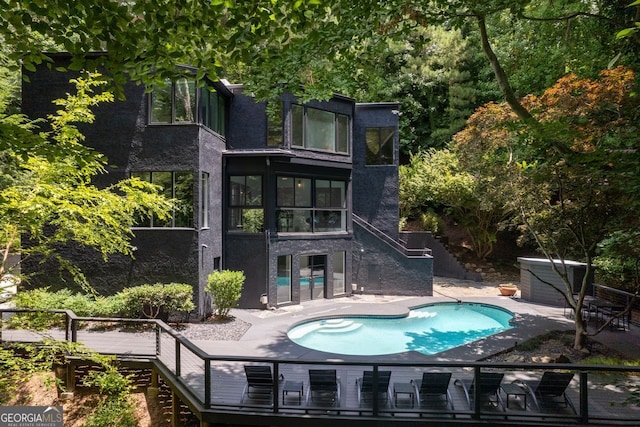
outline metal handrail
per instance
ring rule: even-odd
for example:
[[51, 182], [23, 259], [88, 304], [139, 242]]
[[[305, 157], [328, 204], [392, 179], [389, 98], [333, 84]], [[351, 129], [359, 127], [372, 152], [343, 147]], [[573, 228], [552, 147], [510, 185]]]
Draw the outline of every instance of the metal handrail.
[[[640, 366], [609, 366], [556, 363], [528, 363], [445, 361], [396, 361], [372, 362], [363, 360], [309, 359], [281, 360], [275, 357], [217, 356], [208, 354], [161, 320], [153, 319], [132, 319], [79, 317], [69, 310], [43, 310], [4, 308], [0, 311], [0, 316], [5, 313], [44, 312], [64, 313], [67, 318], [64, 323], [72, 325], [70, 333], [65, 335], [67, 340], [77, 339], [77, 330], [79, 323], [85, 321], [102, 322], [155, 324], [156, 342], [156, 353], [153, 363], [166, 372], [174, 372], [173, 377], [168, 379], [173, 387], [180, 385], [188, 392], [191, 402], [206, 411], [219, 410], [243, 413], [248, 409], [271, 412], [275, 416], [284, 416], [290, 413], [291, 408], [280, 406], [278, 393], [272, 393], [272, 407], [231, 404], [213, 404], [211, 399], [213, 387], [211, 372], [211, 365], [216, 362], [264, 363], [271, 364], [276, 379], [283, 366], [292, 365], [343, 367], [353, 366], [359, 369], [372, 369], [376, 374], [381, 367], [390, 368], [408, 368], [439, 369], [443, 368], [472, 369], [475, 376], [487, 369], [520, 372], [555, 370], [563, 370], [572, 371], [578, 374], [580, 403], [578, 413], [574, 416], [544, 414], [545, 420], [557, 419], [563, 422], [571, 421], [585, 423], [596, 419], [600, 421], [609, 419], [600, 417], [595, 418], [588, 412], [588, 403], [590, 390], [588, 386], [589, 374], [596, 372], [640, 374]], [[201, 361], [204, 371], [204, 391], [202, 398], [184, 376], [180, 354], [183, 347]], [[175, 366], [168, 366], [162, 357], [160, 344], [163, 333], [172, 338], [176, 351]], [[392, 412], [396, 419], [410, 422], [412, 418], [406, 415], [414, 415], [421, 410], [397, 409], [390, 410], [373, 406], [371, 416], [375, 418]], [[474, 410], [438, 411], [444, 415], [467, 415], [476, 420], [492, 414], [481, 411], [480, 405], [475, 405]], [[540, 415], [525, 412], [517, 414], [518, 419], [534, 419]], [[358, 412], [355, 408], [339, 408], [343, 411]], [[640, 423], [640, 418], [627, 420], [631, 424]], [[3, 322], [0, 326], [0, 342], [2, 342]], [[374, 396], [377, 395], [377, 381], [374, 381]], [[504, 419], [509, 419], [510, 413], [503, 413]], [[620, 418], [610, 418], [619, 424]], [[302, 409], [313, 410], [313, 405]], [[293, 413], [297, 413], [301, 410], [297, 408]], [[127, 356], [135, 356], [128, 352]]]

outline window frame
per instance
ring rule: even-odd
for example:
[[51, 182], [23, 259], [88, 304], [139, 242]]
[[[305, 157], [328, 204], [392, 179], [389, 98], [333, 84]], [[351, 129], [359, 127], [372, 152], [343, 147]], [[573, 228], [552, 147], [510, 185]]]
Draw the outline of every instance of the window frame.
[[[168, 121], [160, 120], [155, 120], [154, 107], [155, 94], [161, 87], [153, 87], [148, 96], [148, 123], [151, 125], [165, 125], [196, 124], [199, 120], [198, 114], [199, 100], [200, 96], [196, 79], [182, 76], [176, 79], [165, 78], [162, 88], [168, 87], [170, 82], [171, 86], [169, 93], [169, 103], [170, 101], [169, 112], [170, 118]], [[189, 93], [195, 98], [190, 106], [191, 110], [192, 120], [178, 120], [177, 115], [177, 94], [176, 85], [183, 80], [188, 81], [190, 89]]]
[[[291, 104], [291, 146], [295, 148], [344, 155], [351, 155], [351, 122], [352, 118], [348, 115], [332, 111], [309, 106], [301, 104]], [[311, 127], [309, 116], [309, 111], [316, 111], [320, 113], [333, 115], [333, 136], [332, 149], [310, 146], [310, 135], [315, 133]], [[345, 152], [340, 150], [344, 148]]]
[[[395, 138], [396, 128], [392, 126], [377, 126], [373, 127], [365, 127], [365, 166], [386, 166], [395, 164]], [[370, 142], [368, 138], [369, 132], [374, 131], [377, 133], [376, 144], [377, 151], [373, 152], [370, 146]], [[384, 161], [385, 157], [383, 148], [387, 146], [388, 143], [390, 146], [390, 157], [389, 161]], [[390, 131], [391, 133], [388, 138], [383, 138], [383, 131]], [[375, 158], [375, 163], [369, 160]]]
[[[276, 233], [308, 233], [312, 234], [329, 233], [347, 233], [347, 221], [348, 213], [347, 192], [348, 182], [344, 180], [321, 177], [312, 178], [288, 175], [276, 175]], [[294, 186], [293, 190], [295, 196], [295, 189], [299, 180], [307, 180], [310, 184], [311, 199], [310, 204], [298, 204], [294, 196], [293, 200], [289, 197], [282, 197], [280, 193], [282, 187], [278, 184], [284, 179], [291, 180]], [[319, 188], [329, 189], [329, 203], [321, 202]], [[334, 204], [332, 190], [338, 190], [340, 194], [338, 202]], [[328, 182], [329, 186], [319, 186], [318, 182]]]
[[[247, 233], [260, 233], [264, 231], [265, 227], [264, 192], [264, 178], [261, 174], [243, 175], [231, 174], [228, 179], [229, 184], [228, 187], [228, 224], [226, 228], [228, 232]], [[259, 178], [259, 196], [259, 202], [247, 202], [248, 195], [246, 191], [242, 197], [242, 201], [236, 201], [237, 197], [234, 197], [234, 178], [243, 178], [244, 184], [242, 184], [245, 189], [250, 188], [257, 188], [248, 185], [248, 178]], [[262, 224], [259, 230], [255, 231], [247, 231], [244, 226], [246, 215], [252, 211], [262, 211]], [[239, 211], [239, 215], [234, 211]]]
[[[169, 193], [168, 193], [166, 188], [163, 187], [163, 191], [167, 197], [178, 200], [176, 188], [178, 182], [176, 179], [177, 174], [184, 175], [191, 175], [192, 182], [191, 189], [191, 195], [190, 199], [186, 201], [185, 205], [190, 202], [191, 206], [191, 217], [186, 216], [184, 217], [190, 225], [176, 225], [177, 208], [173, 210], [168, 225], [154, 225], [154, 216], [151, 216], [144, 221], [149, 223], [146, 225], [137, 224], [133, 228], [151, 228], [156, 229], [169, 228], [173, 229], [180, 228], [194, 229], [195, 226], [194, 221], [194, 206], [195, 178], [195, 174], [190, 171], [167, 171], [153, 170], [151, 171], [131, 171], [129, 174], [130, 177], [136, 177], [146, 182], [156, 185], [161, 185], [156, 181], [154, 182], [153, 178], [154, 174], [171, 174], [171, 187]], [[144, 176], [148, 174], [148, 179]]]

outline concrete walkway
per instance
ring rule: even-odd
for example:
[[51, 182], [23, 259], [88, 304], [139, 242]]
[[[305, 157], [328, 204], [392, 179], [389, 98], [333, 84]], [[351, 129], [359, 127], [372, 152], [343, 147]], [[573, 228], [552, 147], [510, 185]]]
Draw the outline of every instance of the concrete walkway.
[[[211, 354], [224, 355], [267, 357], [277, 357], [285, 359], [328, 360], [337, 358], [334, 354], [309, 349], [293, 343], [287, 336], [288, 329], [296, 324], [322, 317], [337, 317], [353, 315], [368, 315], [399, 316], [406, 315], [411, 308], [439, 302], [463, 301], [496, 305], [514, 312], [514, 328], [469, 344], [433, 355], [411, 352], [382, 356], [370, 356], [378, 362], [389, 360], [453, 360], [470, 361], [482, 359], [551, 330], [572, 330], [573, 321], [565, 317], [563, 308], [530, 303], [519, 298], [501, 296], [496, 284], [436, 278], [434, 282], [434, 297], [417, 297], [357, 294], [343, 298], [308, 301], [298, 305], [269, 310], [232, 310], [232, 315], [253, 325], [239, 341], [192, 340], [194, 344]], [[628, 357], [640, 358], [640, 334], [635, 326], [629, 331], [604, 331], [597, 339]], [[363, 356], [339, 355], [340, 360], [363, 360]]]

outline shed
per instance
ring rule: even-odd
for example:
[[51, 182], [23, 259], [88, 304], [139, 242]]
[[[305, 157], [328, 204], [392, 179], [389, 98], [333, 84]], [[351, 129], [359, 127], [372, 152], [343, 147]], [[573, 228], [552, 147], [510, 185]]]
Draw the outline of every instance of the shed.
[[[519, 257], [518, 260], [520, 264], [520, 284], [521, 298], [531, 302], [546, 304], [556, 306], [565, 306], [565, 301], [562, 295], [550, 286], [540, 280], [541, 279], [554, 285], [563, 290], [565, 286], [560, 276], [553, 271], [550, 260], [545, 258], [533, 258]], [[565, 260], [564, 263], [567, 269], [568, 278], [573, 288], [573, 293], [578, 293], [582, 285], [582, 281], [586, 273], [587, 263]], [[590, 277], [588, 283], [587, 293], [592, 294], [593, 277]], [[554, 264], [562, 269], [562, 261], [558, 260], [554, 260]]]

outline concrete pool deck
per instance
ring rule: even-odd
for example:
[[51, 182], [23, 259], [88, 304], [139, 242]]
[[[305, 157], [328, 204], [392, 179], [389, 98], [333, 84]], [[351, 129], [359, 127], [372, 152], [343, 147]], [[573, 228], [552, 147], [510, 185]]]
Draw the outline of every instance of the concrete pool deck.
[[[356, 294], [349, 297], [308, 301], [298, 305], [269, 310], [232, 310], [231, 315], [252, 325], [239, 341], [191, 340], [199, 347], [210, 354], [220, 356], [259, 357], [275, 357], [288, 360], [325, 360], [400, 361], [404, 360], [427, 361], [476, 361], [511, 348], [518, 343], [552, 330], [572, 330], [574, 321], [565, 317], [563, 308], [530, 303], [519, 298], [517, 293], [515, 297], [501, 297], [496, 284], [436, 278], [434, 282], [434, 297], [420, 297]], [[412, 308], [440, 302], [454, 302], [458, 301], [496, 305], [515, 313], [514, 328], [463, 346], [432, 355], [410, 352], [389, 355], [369, 356], [359, 356], [339, 355], [308, 349], [292, 342], [285, 334], [292, 325], [321, 317], [337, 317], [355, 315], [403, 316]], [[595, 338], [629, 357], [640, 358], [640, 335], [634, 326], [626, 332], [606, 331]]]

